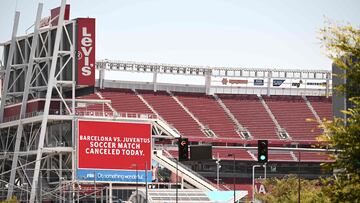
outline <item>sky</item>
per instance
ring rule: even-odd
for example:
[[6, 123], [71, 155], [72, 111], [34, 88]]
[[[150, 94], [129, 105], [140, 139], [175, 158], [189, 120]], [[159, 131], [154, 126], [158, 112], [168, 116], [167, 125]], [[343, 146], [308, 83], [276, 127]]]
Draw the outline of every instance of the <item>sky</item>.
[[[319, 29], [323, 26], [326, 19], [339, 23], [349, 23], [355, 27], [360, 27], [360, 0], [354, 0], [257, 0], [136, 0], [67, 0], [71, 5], [70, 18], [85, 17], [96, 17], [96, 58], [130, 61], [224, 67], [320, 69], [331, 70], [331, 62], [326, 56], [318, 38]], [[34, 24], [38, 0], [0, 0], [0, 42], [10, 40], [15, 9], [21, 13], [18, 35], [23, 35], [30, 26]], [[60, 5], [60, 0], [41, 0], [44, 4], [43, 17], [48, 16], [51, 9]], [[28, 33], [33, 31], [32, 27]]]

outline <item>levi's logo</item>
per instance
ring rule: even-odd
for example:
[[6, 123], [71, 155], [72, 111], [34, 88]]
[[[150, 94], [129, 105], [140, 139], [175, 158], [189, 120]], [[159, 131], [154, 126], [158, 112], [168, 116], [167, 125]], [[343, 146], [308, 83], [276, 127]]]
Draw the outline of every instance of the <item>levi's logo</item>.
[[84, 76], [89, 76], [92, 74], [91, 69], [94, 65], [95, 64], [90, 64], [89, 59], [89, 57], [91, 53], [93, 50], [93, 42], [91, 33], [88, 33], [88, 31], [87, 27], [83, 27], [82, 30], [82, 36], [81, 43], [81, 47], [80, 47], [83, 54], [84, 60], [84, 65], [85, 66], [81, 67], [81, 74]]

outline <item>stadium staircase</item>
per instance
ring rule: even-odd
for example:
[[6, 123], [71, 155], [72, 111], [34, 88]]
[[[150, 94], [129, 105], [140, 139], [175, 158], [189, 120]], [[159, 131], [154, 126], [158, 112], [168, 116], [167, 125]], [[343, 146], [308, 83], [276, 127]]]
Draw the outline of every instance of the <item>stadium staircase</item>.
[[[239, 122], [250, 132], [253, 139], [258, 139], [279, 140], [279, 137], [277, 136], [276, 127], [274, 123], [271, 119], [263, 106], [256, 95], [238, 95], [222, 94], [218, 94], [218, 96]], [[261, 125], [258, 124], [261, 123]]]
[[[81, 112], [87, 112], [91, 113], [92, 111], [95, 115], [95, 111], [96, 112], [112, 113], [113, 111], [109, 106], [109, 102], [106, 102], [104, 98], [99, 96], [98, 94], [94, 93], [95, 94], [91, 94], [78, 97], [76, 99], [80, 100], [84, 100], [85, 107], [80, 107], [80, 106], [76, 108], [76, 111]], [[101, 101], [99, 100], [104, 100], [104, 103], [96, 103], [93, 101]], [[83, 102], [78, 102], [81, 103]]]
[[286, 130], [281, 127], [271, 110], [261, 95], [257, 95], [261, 103], [265, 109], [269, 116], [272, 120], [276, 127], [278, 136], [282, 139], [291, 139], [289, 135], [287, 134]]
[[203, 125], [199, 120], [199, 119], [195, 117], [193, 113], [173, 94], [174, 93], [168, 92], [173, 100], [191, 117], [198, 125], [203, 133], [208, 137], [217, 137], [217, 135], [212, 131], [208, 128]]
[[169, 125], [177, 130], [182, 136], [191, 137], [207, 137], [201, 130], [199, 126], [189, 114], [185, 112], [185, 110], [179, 106], [174, 99], [172, 99], [168, 93], [164, 91], [157, 91], [157, 92], [145, 90], [136, 90], [146, 102], [166, 121]]
[[241, 135], [243, 139], [252, 139], [252, 137], [249, 131], [240, 124], [240, 123], [222, 101], [215, 93], [213, 96], [220, 106], [225, 112], [227, 115], [232, 121], [235, 124], [236, 128], [236, 132], [240, 135]]
[[332, 99], [330, 96], [329, 98], [316, 96], [307, 96], [308, 101], [310, 102], [312, 106], [315, 110], [319, 116], [321, 120], [325, 120], [324, 119], [328, 120], [332, 120]]
[[273, 96], [264, 97], [264, 100], [273, 114], [276, 119], [281, 126], [281, 127], [285, 128], [286, 132], [291, 136], [292, 140], [307, 141], [316, 141], [316, 137], [322, 133], [318, 127], [318, 123], [313, 121], [309, 121], [310, 118], [314, 120], [314, 116], [306, 104], [302, 97], [298, 96]]
[[[105, 103], [108, 108], [114, 113], [118, 113], [117, 112], [112, 106], [110, 103]], [[101, 94], [100, 92], [96, 91], [95, 94], [101, 99], [105, 99]]]
[[319, 124], [322, 124], [322, 121], [317, 113], [313, 107], [310, 102], [305, 95], [303, 96], [302, 97], [306, 103], [308, 107], [313, 114], [315, 118]]
[[157, 162], [161, 165], [170, 170], [171, 172], [176, 173], [178, 169], [178, 175], [186, 181], [198, 189], [200, 189], [204, 191], [217, 191], [218, 189], [208, 180], [179, 162], [177, 162], [174, 158], [170, 158], [166, 157], [162, 152], [166, 150], [154, 150], [153, 159], [153, 160]]
[[117, 89], [107, 88], [109, 89], [104, 89], [100, 90], [100, 92], [103, 97], [112, 101], [112, 105], [115, 110], [119, 113], [124, 112], [132, 113], [153, 114], [153, 112], [139, 99], [131, 89]]
[[150, 109], [156, 116], [161, 118], [161, 117], [155, 109], [153, 108], [152, 107], [142, 96], [143, 95], [139, 94], [137, 90], [133, 90], [136, 96]]
[[[114, 89], [108, 88], [110, 89], [103, 89], [96, 94], [102, 99], [111, 99], [113, 105], [107, 108], [111, 111], [115, 112], [119, 116], [131, 117], [137, 115], [142, 118], [142, 115], [145, 115], [143, 118], [150, 118], [153, 120], [153, 124], [160, 130], [164, 133], [171, 136], [176, 138], [180, 136], [179, 132], [168, 124], [165, 120], [158, 116], [157, 112], [153, 109], [147, 103], [135, 90], [125, 89]], [[151, 117], [147, 117], [148, 114]], [[151, 116], [154, 115], [156, 116]]]
[[240, 135], [236, 132], [237, 128], [235, 124], [231, 120], [218, 103], [213, 97], [214, 96], [207, 95], [200, 93], [188, 93], [186, 94], [178, 92], [175, 94], [177, 99], [204, 125], [205, 125], [206, 129], [209, 129], [215, 133], [218, 138], [226, 138], [239, 139]]

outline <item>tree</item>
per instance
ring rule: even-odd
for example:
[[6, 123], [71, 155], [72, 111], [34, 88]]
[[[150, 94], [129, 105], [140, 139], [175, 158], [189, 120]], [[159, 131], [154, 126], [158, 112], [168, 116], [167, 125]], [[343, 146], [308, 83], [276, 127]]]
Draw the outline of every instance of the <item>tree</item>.
[[[298, 178], [294, 175], [290, 175], [280, 179], [278, 178], [274, 178], [266, 179], [263, 184], [268, 192], [265, 194], [256, 194], [256, 198], [265, 202], [274, 203], [298, 203]], [[307, 180], [301, 179], [301, 202], [314, 203], [326, 203], [330, 202], [329, 198], [325, 196], [321, 189], [319, 185], [319, 180]]]
[[346, 78], [346, 83], [332, 88], [337, 92], [343, 93], [349, 100], [352, 104], [352, 107], [344, 110], [345, 118], [334, 118], [333, 122], [329, 121], [324, 122], [324, 134], [319, 138], [328, 142], [330, 147], [337, 149], [337, 153], [333, 155], [334, 163], [325, 164], [326, 168], [334, 170], [336, 177], [328, 179], [323, 182], [325, 184], [322, 190], [330, 198], [331, 202], [360, 202], [360, 30], [349, 25], [337, 25], [328, 23], [321, 31], [322, 36], [321, 41], [326, 50], [328, 56], [338, 68], [345, 70], [345, 74], [339, 75], [334, 75], [334, 77]]
[[320, 39], [322, 46], [325, 50], [327, 55], [333, 62], [337, 67], [342, 69], [346, 71], [346, 74], [339, 75], [335, 75], [333, 77], [346, 78], [346, 84], [334, 87], [335, 91], [341, 92], [346, 94], [348, 98], [356, 97], [360, 97], [360, 90], [359, 86], [360, 76], [360, 28], [355, 28], [350, 25], [337, 25], [328, 21], [322, 29], [320, 29]]
[[324, 180], [323, 192], [329, 196], [332, 202], [360, 202], [360, 125], [360, 100], [357, 96], [350, 99], [354, 104], [354, 107], [343, 112], [349, 116], [345, 119], [341, 118], [335, 118], [333, 122], [325, 122], [325, 128], [327, 133], [322, 137], [329, 142], [331, 147], [339, 150], [333, 157], [336, 162], [325, 164], [325, 167], [329, 169], [333, 169], [335, 173], [335, 177]]

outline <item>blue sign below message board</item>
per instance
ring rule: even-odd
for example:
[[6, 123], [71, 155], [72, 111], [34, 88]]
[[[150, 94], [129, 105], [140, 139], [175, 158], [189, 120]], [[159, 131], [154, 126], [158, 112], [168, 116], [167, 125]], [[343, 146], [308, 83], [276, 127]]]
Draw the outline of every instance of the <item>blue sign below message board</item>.
[[[107, 182], [111, 182], [132, 183], [145, 183], [146, 181], [146, 172], [141, 170], [137, 172], [133, 170], [104, 170], [82, 169], [78, 169], [77, 172], [77, 180], [82, 181], [90, 181]], [[151, 170], [147, 172], [147, 182], [151, 182], [152, 180], [152, 172]]]

